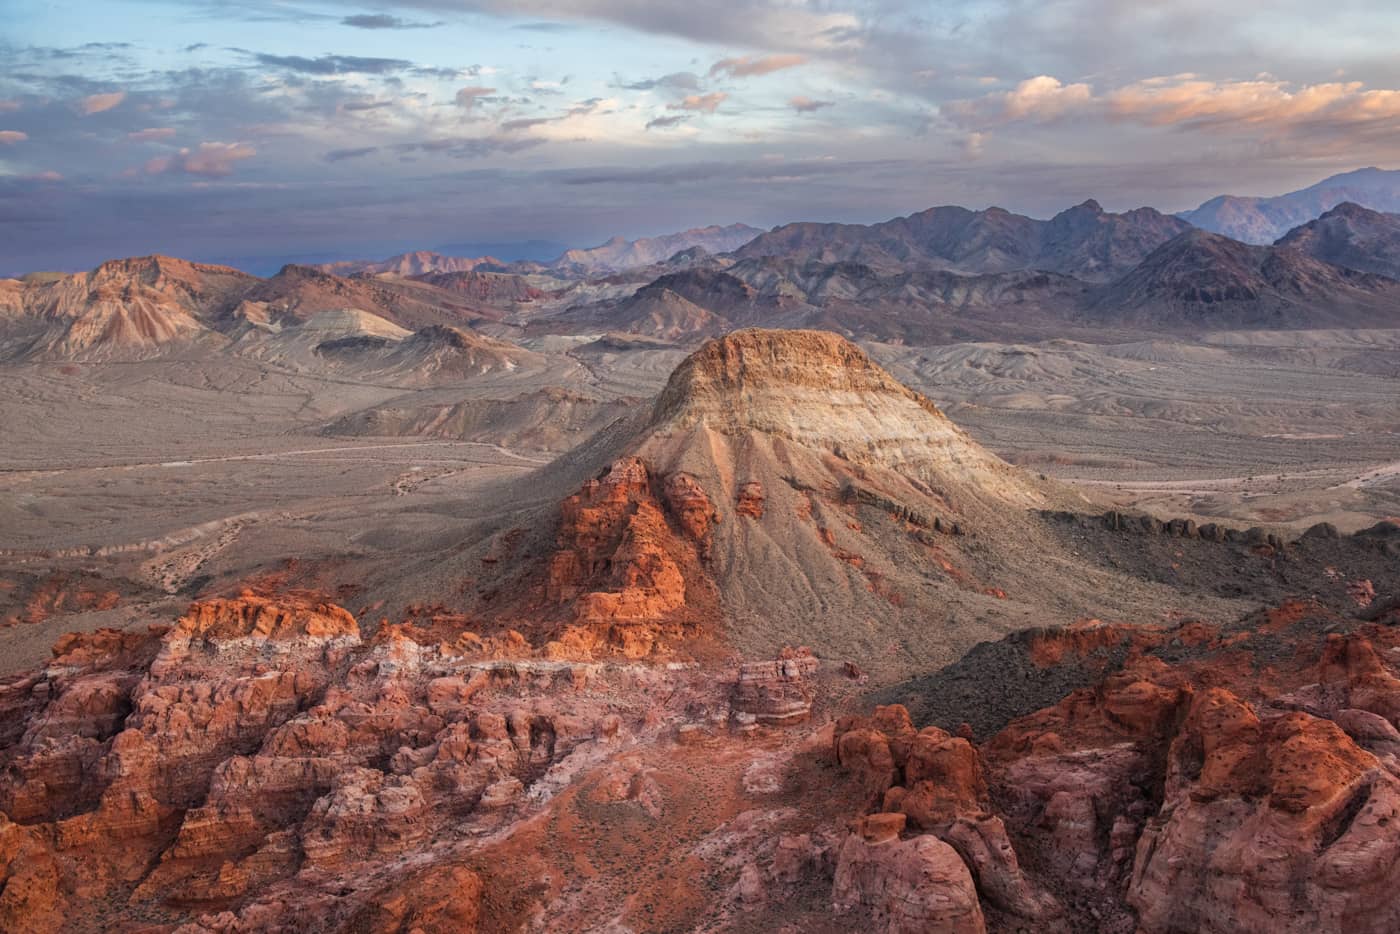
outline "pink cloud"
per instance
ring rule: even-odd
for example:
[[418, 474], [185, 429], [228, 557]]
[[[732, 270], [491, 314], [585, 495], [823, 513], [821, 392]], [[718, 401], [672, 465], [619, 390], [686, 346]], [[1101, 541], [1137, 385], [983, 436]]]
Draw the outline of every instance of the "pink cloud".
[[0, 131], [0, 145], [9, 145], [25, 141], [29, 138], [27, 134], [21, 131], [8, 130]]
[[19, 101], [10, 99], [0, 99], [0, 113], [10, 113], [19, 111], [22, 105]]
[[777, 54], [761, 57], [750, 56], [734, 57], [718, 60], [709, 70], [709, 76], [725, 74], [736, 78], [766, 75], [777, 71], [802, 65], [807, 61], [805, 56], [793, 54]]
[[833, 101], [817, 100], [799, 95], [791, 98], [788, 102], [789, 106], [799, 113], [808, 113], [833, 106]]
[[1337, 82], [1298, 86], [1270, 78], [1239, 81], [1208, 81], [1190, 73], [1146, 79], [1098, 94], [1086, 83], [1065, 84], [1053, 77], [1041, 75], [1021, 82], [1013, 90], [945, 104], [942, 113], [965, 127], [982, 129], [1014, 123], [1048, 123], [1070, 117], [1091, 117], [1152, 127], [1196, 128], [1224, 132], [1246, 129], [1285, 135], [1301, 131], [1338, 131], [1350, 128], [1389, 127], [1400, 118], [1400, 89], [1366, 89], [1361, 82]]
[[91, 115], [113, 109], [122, 103], [126, 97], [126, 91], [113, 92], [90, 95], [82, 99], [79, 104], [79, 108], [84, 115]]
[[127, 134], [128, 138], [134, 141], [155, 141], [173, 138], [176, 134], [175, 128], [165, 127], [154, 127], [131, 132]]
[[713, 92], [708, 94], [698, 95], [690, 95], [673, 104], [669, 105], [670, 110], [683, 110], [707, 113], [714, 113], [720, 104], [728, 98], [728, 94], [721, 92]]
[[1039, 75], [1022, 81], [1013, 89], [970, 100], [953, 101], [943, 107], [944, 113], [960, 123], [967, 125], [988, 126], [1021, 121], [1050, 122], [1082, 110], [1095, 102], [1092, 87], [1084, 83], [1064, 84], [1053, 76]]
[[145, 163], [144, 170], [148, 175], [171, 174], [186, 174], [212, 178], [225, 177], [232, 173], [232, 163], [256, 156], [256, 148], [244, 143], [204, 142], [196, 149], [183, 148], [175, 155], [154, 158]]
[[1361, 82], [1340, 82], [1294, 87], [1277, 80], [1215, 82], [1184, 75], [1150, 79], [1120, 88], [1104, 97], [1109, 116], [1154, 126], [1185, 125], [1230, 127], [1240, 125], [1285, 127], [1309, 125], [1339, 126], [1400, 119], [1400, 91], [1385, 89], [1366, 90]]

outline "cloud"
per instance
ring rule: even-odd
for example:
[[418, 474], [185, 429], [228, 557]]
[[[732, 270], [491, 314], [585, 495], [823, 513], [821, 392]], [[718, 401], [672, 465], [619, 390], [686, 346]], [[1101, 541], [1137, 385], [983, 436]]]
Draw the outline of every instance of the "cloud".
[[825, 176], [851, 177], [857, 170], [866, 178], [878, 170], [907, 165], [899, 160], [872, 160], [855, 163], [836, 160], [814, 159], [801, 161], [767, 160], [703, 162], [640, 168], [592, 169], [562, 173], [563, 184], [570, 186], [619, 185], [704, 186], [711, 183], [792, 183]]
[[[601, 21], [617, 24], [640, 32], [681, 37], [693, 41], [789, 51], [815, 51], [833, 49], [857, 42], [865, 25], [856, 13], [820, 9], [823, 4], [801, 0], [714, 0], [705, 4], [689, 0], [453, 0], [452, 7], [511, 18], [534, 17], [553, 23], [561, 21]], [[423, 3], [419, 5], [440, 6], [444, 0]]]
[[151, 159], [143, 166], [147, 175], [175, 174], [185, 174], [211, 178], [225, 177], [232, 173], [232, 163], [256, 156], [256, 148], [244, 143], [204, 142], [196, 149], [183, 148], [176, 154]]
[[4, 130], [0, 132], [0, 145], [10, 145], [28, 140], [28, 134], [22, 131]]
[[645, 129], [650, 130], [654, 128], [661, 129], [668, 129], [676, 127], [684, 123], [690, 119], [689, 115], [678, 114], [670, 116], [659, 116], [652, 119], [646, 123]]
[[500, 124], [500, 130], [504, 132], [516, 132], [529, 129], [549, 123], [562, 118], [556, 117], [537, 117], [535, 118], [521, 118], [506, 121]]
[[399, 59], [337, 55], [326, 55], [314, 58], [253, 53], [253, 58], [261, 64], [310, 75], [329, 75], [362, 74], [384, 75], [406, 70], [414, 66], [412, 62]]
[[498, 153], [515, 153], [542, 144], [544, 140], [531, 137], [509, 137], [491, 136], [487, 137], [463, 137], [441, 138], [396, 144], [391, 147], [394, 151], [404, 155], [415, 153], [442, 154], [457, 158], [479, 158]]
[[690, 95], [675, 103], [668, 106], [670, 110], [683, 110], [707, 113], [714, 113], [722, 102], [726, 100], [729, 95], [723, 92], [713, 92], [708, 94], [696, 95]]
[[1360, 81], [1296, 85], [1269, 77], [1247, 80], [1206, 80], [1191, 73], [1145, 79], [1100, 93], [1084, 83], [1065, 84], [1053, 77], [1042, 75], [1020, 82], [1013, 90], [944, 104], [942, 113], [963, 127], [980, 130], [1017, 123], [1045, 124], [1072, 117], [1167, 128], [1269, 136], [1392, 130], [1400, 116], [1400, 89], [1367, 89]]
[[0, 99], [0, 113], [7, 113], [16, 112], [21, 109], [21, 105], [19, 101], [10, 99]]
[[459, 89], [455, 96], [455, 102], [458, 106], [471, 111], [478, 101], [496, 93], [496, 87], [470, 86]]
[[560, 33], [570, 31], [576, 28], [573, 24], [549, 21], [539, 21], [516, 24], [510, 28], [518, 30], [546, 33]]
[[690, 72], [676, 72], [653, 79], [649, 79], [630, 83], [619, 83], [618, 87], [628, 90], [644, 91], [657, 89], [675, 91], [698, 91], [700, 87], [700, 81], [698, 76]]
[[1185, 75], [1136, 82], [1107, 94], [1104, 99], [1109, 117], [1156, 126], [1190, 126], [1223, 129], [1256, 128], [1343, 127], [1360, 124], [1395, 121], [1400, 115], [1400, 90], [1377, 89], [1367, 90], [1361, 82], [1328, 83], [1295, 87], [1278, 80], [1214, 82]]
[[56, 171], [50, 170], [46, 170], [35, 174], [25, 176], [26, 180], [47, 183], [53, 183], [63, 181], [64, 176]]
[[760, 57], [749, 56], [725, 58], [713, 63], [708, 73], [711, 77], [726, 75], [735, 78], [762, 76], [781, 70], [798, 66], [807, 62], [807, 56], [796, 54], [776, 54]]
[[376, 146], [330, 150], [324, 154], [323, 159], [331, 163], [361, 158], [373, 154], [380, 149]]
[[92, 115], [110, 110], [121, 104], [126, 98], [126, 91], [93, 94], [83, 98], [79, 103], [79, 109], [85, 115]]
[[834, 102], [826, 100], [818, 100], [799, 95], [791, 98], [788, 102], [789, 106], [795, 111], [799, 113], [808, 113], [833, 106]]
[[1095, 101], [1093, 89], [1085, 83], [1064, 84], [1053, 76], [1041, 75], [1021, 81], [1013, 90], [987, 95], [978, 99], [953, 101], [943, 106], [942, 112], [963, 125], [985, 127], [1021, 121], [1050, 122], [1085, 109]]
[[443, 25], [441, 22], [417, 22], [405, 20], [395, 16], [384, 14], [358, 14], [344, 17], [341, 21], [342, 25], [368, 30], [406, 30], [432, 28]]
[[341, 110], [348, 112], [365, 112], [392, 107], [394, 102], [390, 100], [360, 98], [343, 102], [340, 106]]
[[158, 127], [154, 128], [147, 128], [137, 131], [130, 132], [126, 135], [130, 140], [142, 142], [164, 140], [172, 138], [176, 135], [176, 129], [167, 127]]

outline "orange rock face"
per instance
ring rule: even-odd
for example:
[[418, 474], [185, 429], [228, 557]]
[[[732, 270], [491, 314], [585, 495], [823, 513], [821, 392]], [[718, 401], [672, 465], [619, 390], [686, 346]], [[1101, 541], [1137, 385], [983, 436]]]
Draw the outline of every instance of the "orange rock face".
[[[1162, 934], [1189, 931], [1244, 932], [1389, 931], [1400, 925], [1400, 838], [1390, 829], [1400, 817], [1400, 730], [1396, 729], [1400, 632], [1373, 625], [1354, 632], [1304, 636], [1280, 656], [1278, 614], [1265, 614], [1259, 628], [1226, 633], [1191, 624], [1174, 629], [1127, 632], [1105, 626], [1027, 641], [1028, 662], [1040, 668], [1104, 658], [1102, 649], [1129, 647], [1127, 657], [1097, 687], [1073, 692], [1056, 705], [1015, 721], [979, 749], [934, 727], [917, 732], [901, 709], [879, 708], [871, 719], [844, 719], [835, 728], [835, 757], [881, 812], [903, 814], [910, 839], [937, 838], [958, 852], [970, 873], [991, 930], [1033, 923], [1038, 930], [1118, 930]], [[1263, 669], [1250, 660], [1251, 651], [1267, 651], [1284, 661]], [[1154, 653], [1191, 646], [1184, 659], [1170, 665]], [[1287, 625], [1295, 626], [1321, 610], [1293, 607]], [[943, 876], [951, 900], [962, 890]]]
[[[0, 929], [32, 932], [107, 930], [106, 906], [126, 917], [160, 918], [185, 932], [298, 931], [313, 916], [320, 930], [452, 931], [511, 928], [520, 918], [490, 894], [473, 842], [525, 822], [573, 779], [658, 722], [684, 722], [697, 703], [725, 711], [731, 686], [696, 671], [616, 664], [578, 667], [556, 661], [468, 659], [448, 644], [422, 644], [392, 625], [364, 642], [352, 615], [309, 594], [247, 595], [195, 604], [175, 626], [140, 632], [103, 631], [61, 639], [50, 667], [0, 684], [0, 709], [8, 713], [0, 760]], [[634, 768], [620, 795], [661, 813], [662, 791]]]
[[667, 477], [659, 495], [646, 465], [636, 457], [621, 460], [562, 504], [557, 547], [548, 564], [544, 595], [549, 603], [571, 607], [573, 627], [557, 637], [558, 652], [571, 649], [585, 654], [603, 648], [635, 659], [652, 653], [663, 634], [683, 635], [714, 601], [713, 586], [701, 567], [718, 516], [710, 499], [691, 476], [680, 472]]

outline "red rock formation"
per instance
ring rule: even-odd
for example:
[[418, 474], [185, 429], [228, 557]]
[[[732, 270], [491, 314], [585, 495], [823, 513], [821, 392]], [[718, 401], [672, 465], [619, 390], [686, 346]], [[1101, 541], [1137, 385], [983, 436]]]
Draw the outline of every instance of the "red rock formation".
[[650, 654], [663, 633], [682, 634], [693, 621], [686, 613], [713, 602], [713, 585], [700, 567], [718, 516], [711, 501], [691, 476], [679, 472], [668, 477], [658, 498], [647, 466], [636, 457], [621, 460], [563, 503], [557, 548], [548, 565], [545, 592], [547, 602], [571, 607], [573, 626], [558, 634], [548, 650], [554, 657], [587, 656], [597, 649], [611, 650], [634, 659]]
[[[1303, 637], [1272, 668], [1257, 667], [1248, 655], [1255, 646], [1276, 654], [1278, 634], [1323, 611], [1299, 604], [1263, 616], [1255, 629], [1224, 632], [1197, 624], [1137, 632], [1099, 625], [1030, 639], [1027, 659], [1040, 667], [1106, 660], [1103, 647], [1129, 651], [1097, 687], [1073, 692], [1057, 704], [1014, 722], [978, 749], [933, 727], [917, 733], [901, 708], [879, 708], [871, 719], [843, 719], [835, 729], [835, 754], [857, 787], [874, 793], [871, 806], [905, 815], [908, 829], [948, 842], [966, 863], [993, 928], [1030, 922], [1045, 930], [1093, 928], [1163, 934], [1191, 931], [1390, 931], [1400, 924], [1400, 905], [1391, 895], [1400, 881], [1400, 838], [1387, 830], [1400, 816], [1400, 682], [1389, 659], [1400, 654], [1400, 632], [1374, 625], [1357, 632]], [[1153, 653], [1185, 648], [1184, 660], [1169, 665]]]
[[[983, 934], [986, 929], [977, 894], [966, 865], [951, 846], [932, 836], [919, 836], [906, 840], [898, 839], [902, 815], [875, 814], [861, 822], [858, 831], [848, 836], [838, 852], [833, 893], [833, 908], [838, 915], [865, 915], [874, 930], [890, 934], [921, 934], [932, 930], [954, 934]], [[862, 923], [853, 917], [852, 924]]]
[[818, 660], [805, 648], [788, 653], [788, 657], [769, 662], [748, 663], [741, 666], [735, 688], [733, 704], [736, 721], [740, 723], [772, 723], [781, 724], [797, 722], [808, 718], [815, 693], [809, 680], [818, 668]]

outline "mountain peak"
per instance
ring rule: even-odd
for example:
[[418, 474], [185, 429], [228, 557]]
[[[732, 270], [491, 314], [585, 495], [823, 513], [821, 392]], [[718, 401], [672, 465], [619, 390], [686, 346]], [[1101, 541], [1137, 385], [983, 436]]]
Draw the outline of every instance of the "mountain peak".
[[752, 328], [735, 331], [707, 342], [676, 368], [658, 402], [657, 413], [659, 420], [752, 404], [759, 396], [788, 391], [894, 395], [917, 401], [935, 416], [943, 418], [932, 403], [902, 385], [849, 340], [832, 332], [811, 330], [776, 330]]
[[[639, 450], [656, 460], [669, 462], [714, 458], [722, 450], [769, 450], [779, 462], [788, 457], [798, 479], [812, 486], [830, 485], [832, 471], [842, 472], [841, 463], [875, 471], [892, 471], [907, 480], [971, 500], [1026, 504], [1038, 498], [1023, 476], [977, 444], [925, 397], [902, 384], [850, 340], [829, 331], [743, 329], [709, 341], [679, 365], [654, 405], [648, 440]], [[795, 466], [799, 459], [808, 464], [806, 476]], [[822, 458], [836, 458], [825, 467], [816, 466]]]
[[1376, 216], [1381, 213], [1351, 201], [1346, 201], [1337, 205], [1320, 216], [1319, 220], [1335, 217], [1364, 218]]

